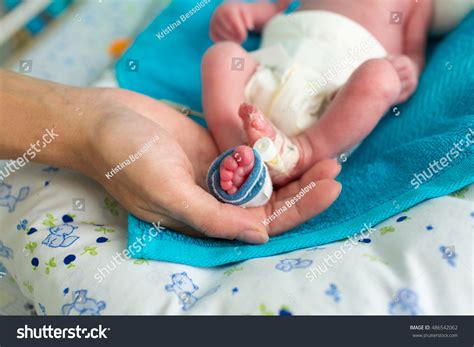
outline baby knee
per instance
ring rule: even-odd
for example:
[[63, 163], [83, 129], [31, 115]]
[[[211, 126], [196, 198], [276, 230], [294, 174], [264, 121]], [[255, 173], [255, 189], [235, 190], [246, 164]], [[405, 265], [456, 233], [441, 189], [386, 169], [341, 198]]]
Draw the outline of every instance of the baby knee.
[[215, 63], [223, 60], [228, 61], [233, 57], [237, 56], [243, 51], [242, 47], [238, 44], [230, 41], [223, 41], [215, 44], [208, 49], [205, 53], [203, 57], [203, 66], [210, 64], [215, 64]]
[[401, 81], [395, 69], [391, 63], [385, 59], [372, 59], [363, 64], [362, 69], [363, 76], [359, 76], [366, 80], [365, 86], [370, 90], [366, 91], [379, 99], [388, 100], [386, 101], [393, 102], [397, 98], [401, 90]]

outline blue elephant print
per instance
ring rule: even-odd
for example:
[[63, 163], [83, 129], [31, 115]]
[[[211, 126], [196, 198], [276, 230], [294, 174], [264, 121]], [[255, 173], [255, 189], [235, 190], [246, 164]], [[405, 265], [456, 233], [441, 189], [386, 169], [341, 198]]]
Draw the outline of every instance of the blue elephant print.
[[91, 298], [87, 298], [87, 290], [81, 290], [75, 291], [73, 297], [74, 299], [72, 303], [63, 305], [62, 310], [63, 315], [100, 315], [100, 311], [104, 310], [107, 304], [103, 301], [97, 301]]
[[456, 260], [457, 255], [455, 252], [454, 247], [444, 246], [440, 246], [439, 249], [442, 254], [443, 259], [445, 259], [450, 266], [455, 267], [456, 265], [455, 258]]
[[329, 287], [330, 288], [325, 291], [325, 294], [331, 297], [333, 297], [335, 303], [336, 303], [340, 302], [341, 298], [340, 293], [337, 287], [334, 283], [331, 283]]
[[172, 283], [165, 286], [166, 291], [170, 292], [174, 292], [177, 296], [180, 304], [182, 305], [182, 309], [186, 311], [190, 309], [195, 305], [197, 301], [208, 295], [216, 292], [220, 286], [218, 286], [210, 290], [200, 297], [199, 297], [194, 294], [199, 288], [192, 280], [185, 271], [181, 273], [176, 273], [171, 276]]
[[405, 288], [398, 291], [397, 295], [393, 301], [389, 305], [389, 313], [393, 315], [417, 315], [421, 313], [421, 310], [418, 305], [418, 297], [416, 293], [408, 288]]
[[15, 210], [17, 202], [23, 201], [27, 197], [29, 193], [29, 187], [22, 187], [19, 192], [17, 196], [12, 195], [11, 190], [12, 190], [12, 186], [2, 182], [0, 185], [0, 207], [8, 207], [9, 214]]
[[50, 227], [48, 230], [50, 234], [42, 241], [42, 244], [52, 248], [65, 247], [69, 246], [79, 239], [79, 236], [70, 235], [78, 228], [76, 225], [70, 224], [73, 220], [70, 216], [66, 215], [62, 219], [64, 223], [60, 225]]
[[285, 272], [289, 272], [294, 269], [297, 268], [305, 268], [309, 267], [312, 263], [312, 260], [298, 258], [296, 259], [283, 259], [274, 267], [278, 270]]
[[12, 249], [4, 245], [2, 241], [0, 241], [0, 256], [4, 257], [8, 259], [12, 259], [13, 257], [13, 253]]

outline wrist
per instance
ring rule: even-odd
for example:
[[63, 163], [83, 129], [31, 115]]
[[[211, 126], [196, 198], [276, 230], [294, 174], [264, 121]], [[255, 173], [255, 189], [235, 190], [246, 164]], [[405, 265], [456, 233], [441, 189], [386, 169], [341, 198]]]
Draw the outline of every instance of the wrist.
[[38, 130], [45, 131], [52, 130], [57, 134], [56, 139], [51, 143], [44, 147], [38, 155], [37, 161], [42, 163], [83, 172], [87, 166], [88, 150], [90, 127], [92, 127], [97, 117], [95, 110], [95, 101], [98, 95], [94, 94], [94, 90], [90, 88], [80, 88], [72, 87], [56, 84], [47, 95], [44, 96], [43, 105], [44, 111], [37, 115], [40, 120], [39, 124], [35, 124], [36, 132], [35, 139], [39, 136]]
[[[96, 166], [93, 160], [95, 157], [93, 141], [97, 135], [97, 128], [100, 127], [100, 122], [104, 113], [102, 107], [104, 96], [107, 92], [107, 89], [101, 88], [72, 88], [66, 96], [67, 110], [68, 117], [63, 117], [67, 124], [63, 129], [66, 139], [61, 144], [61, 158], [57, 158], [61, 166], [73, 169], [93, 178], [96, 176], [94, 169]], [[68, 152], [71, 155], [63, 155]]]
[[86, 126], [94, 116], [94, 113], [89, 111], [93, 106], [93, 100], [91, 90], [71, 87], [27, 77], [22, 75], [2, 70], [0, 74], [0, 99], [2, 111], [0, 115], [0, 159], [17, 160], [21, 167], [29, 161], [78, 170], [82, 170], [83, 166], [82, 151], [86, 142], [85, 132]]

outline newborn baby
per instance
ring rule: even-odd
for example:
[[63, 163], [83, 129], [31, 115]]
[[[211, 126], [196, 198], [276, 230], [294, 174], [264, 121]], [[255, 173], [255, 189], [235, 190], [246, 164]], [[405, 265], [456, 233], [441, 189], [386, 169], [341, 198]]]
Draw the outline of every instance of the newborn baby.
[[[300, 8], [288, 15], [282, 13], [292, 1], [281, 0], [276, 3], [259, 1], [254, 3], [231, 2], [220, 5], [212, 17], [210, 31], [212, 40], [218, 42], [206, 52], [202, 64], [203, 106], [208, 126], [221, 152], [236, 147], [220, 164], [220, 187], [229, 194], [235, 194], [246, 180], [255, 165], [255, 156], [252, 148], [241, 144], [262, 148], [276, 159], [268, 165], [273, 184], [281, 185], [301, 175], [315, 163], [323, 159], [334, 157], [357, 146], [374, 128], [390, 106], [403, 102], [414, 92], [424, 61], [424, 50], [432, 9], [431, 0], [312, 0], [300, 1]], [[259, 50], [248, 54], [240, 45], [247, 37], [249, 31], [262, 33], [262, 44]]]

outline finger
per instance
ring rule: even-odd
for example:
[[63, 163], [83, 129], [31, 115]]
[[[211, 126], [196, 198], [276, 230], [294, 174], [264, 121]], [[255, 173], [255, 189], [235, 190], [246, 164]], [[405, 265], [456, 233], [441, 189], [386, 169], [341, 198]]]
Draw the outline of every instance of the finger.
[[[251, 209], [247, 209], [227, 204], [220, 203], [214, 197], [198, 186], [193, 181], [186, 184], [180, 184], [178, 190], [175, 189], [163, 194], [167, 196], [174, 196], [171, 202], [170, 199], [166, 204], [169, 213], [173, 218], [186, 224], [206, 236], [211, 237], [228, 239], [230, 240], [235, 239], [254, 244], [264, 243], [268, 241], [268, 235], [264, 226], [257, 217], [263, 213], [257, 214]], [[187, 208], [182, 204], [185, 200]]]
[[226, 39], [225, 35], [222, 31], [222, 30], [221, 26], [218, 26], [216, 25], [211, 32], [211, 39], [215, 42], [225, 41]]
[[314, 176], [314, 179], [318, 180], [328, 178], [326, 179], [331, 179], [337, 177], [341, 171], [341, 165], [334, 159], [325, 159], [315, 164], [312, 168]]
[[302, 187], [304, 187], [313, 182], [315, 183], [318, 181], [326, 179], [330, 180], [334, 178], [340, 173], [341, 167], [335, 160], [324, 160], [312, 166], [299, 180], [298, 180], [284, 186], [275, 192], [274, 196], [275, 198], [275, 203], [280, 202], [284, 202], [291, 199], [295, 196], [295, 192], [298, 193]]
[[[341, 170], [341, 166], [336, 160], [332, 159], [328, 159], [320, 161], [317, 165], [315, 169], [319, 179], [328, 178], [333, 178], [337, 177]], [[289, 177], [289, 179], [283, 182], [278, 184], [278, 187], [284, 187], [290, 182], [294, 180], [300, 176], [297, 175], [293, 177]], [[311, 166], [310, 166], [299, 174], [306, 172]]]
[[248, 30], [252, 31], [255, 29], [252, 15], [248, 11], [242, 10], [241, 13], [243, 21], [245, 25]]
[[223, 38], [223, 41], [231, 41], [236, 42], [238, 39], [237, 34], [233, 32], [231, 28], [226, 26], [222, 26], [221, 29], [220, 33]]
[[219, 22], [221, 28], [223, 33], [225, 33], [229, 38], [235, 36], [234, 31], [230, 22], [224, 18], [222, 18]]
[[229, 23], [230, 23], [234, 33], [234, 35], [240, 44], [246, 38], [247, 32], [245, 24], [240, 14], [240, 12], [235, 12], [237, 13], [233, 13], [231, 19], [230, 17]]
[[217, 37], [218, 25], [218, 21], [219, 17], [218, 17], [215, 12], [212, 16], [210, 21], [209, 34], [211, 38], [214, 42], [217, 42]]
[[224, 18], [219, 17], [217, 20], [216, 25], [216, 29], [215, 34], [219, 41], [232, 40], [234, 39], [235, 35], [233, 31], [226, 19]]
[[[293, 183], [289, 188], [283, 188], [276, 192], [272, 208], [267, 208], [268, 212], [263, 208], [245, 209], [225, 204], [221, 204], [206, 192], [201, 190], [204, 194], [204, 198], [209, 199], [211, 204], [216, 204], [216, 207], [210, 205], [211, 212], [199, 211], [200, 207], [191, 207], [188, 201], [198, 200], [194, 197], [187, 198], [183, 196], [177, 197], [175, 203], [175, 213], [182, 217], [171, 219], [168, 216], [164, 221], [165, 225], [175, 230], [194, 236], [200, 235], [194, 230], [198, 230], [203, 235], [214, 237], [231, 239], [238, 238], [245, 242], [256, 243], [243, 237], [236, 236], [236, 232], [241, 229], [250, 230], [256, 229], [261, 231], [265, 227], [264, 219], [280, 206], [295, 196], [301, 189], [297, 182], [305, 183], [305, 175], [301, 180]], [[341, 166], [334, 160], [323, 160], [314, 166], [308, 173], [310, 178], [315, 182], [325, 178], [329, 179], [337, 176], [341, 170]], [[282, 224], [276, 230], [277, 234], [283, 232], [312, 217], [326, 208], [330, 203], [324, 204], [324, 199], [319, 199], [316, 201], [323, 201], [309, 208], [310, 216], [299, 222], [298, 221], [286, 227]], [[335, 188], [325, 188], [326, 183], [323, 183], [320, 189], [330, 197], [331, 193], [326, 191], [333, 189], [338, 190], [337, 183]], [[235, 218], [231, 216], [215, 216], [216, 208], [220, 208], [223, 215], [228, 214], [232, 214]], [[211, 215], [216, 220], [209, 225], [208, 219]], [[247, 224], [240, 224], [242, 218], [251, 222]], [[192, 218], [187, 224], [181, 220]], [[187, 217], [183, 208], [190, 210]], [[228, 225], [235, 226], [232, 230], [228, 228]], [[173, 191], [171, 196], [177, 196]], [[178, 200], [182, 200], [180, 207]], [[209, 213], [208, 217], [205, 213]]]
[[210, 30], [209, 35], [210, 33], [210, 37], [213, 42], [219, 42], [219, 37], [217, 33], [217, 29], [215, 27], [211, 27]]
[[222, 32], [220, 28], [219, 29], [219, 30], [215, 32], [215, 37], [214, 42], [220, 42], [229, 40], [229, 38]]
[[300, 180], [293, 182], [277, 191], [268, 207], [266, 209], [266, 216], [262, 219], [269, 221], [268, 217], [274, 215], [274, 212], [286, 207], [286, 211], [278, 216], [277, 219], [268, 224], [269, 235], [273, 236], [288, 230], [304, 222], [325, 210], [334, 202], [341, 192], [342, 187], [339, 183], [331, 179], [319, 179], [324, 170], [317, 164], [302, 176]]
[[[298, 201], [289, 199], [290, 200], [281, 201], [273, 206], [278, 206], [271, 213], [275, 212], [285, 204], [287, 206], [287, 210], [274, 221], [268, 225], [268, 232], [269, 236], [276, 236], [298, 226], [326, 210], [330, 206], [331, 206], [340, 194], [342, 186], [339, 182], [332, 180], [326, 179], [314, 183], [317, 185]], [[300, 193], [300, 189], [294, 193], [295, 198]]]
[[[190, 236], [197, 237], [204, 237], [204, 235], [198, 232], [188, 225], [182, 222], [167, 215], [167, 212], [160, 211], [160, 209], [156, 207], [151, 210], [149, 208], [141, 206], [142, 207], [133, 206], [128, 210], [135, 216], [144, 221], [151, 223], [155, 226], [165, 227], [170, 229]], [[182, 205], [186, 208], [188, 207], [184, 201]]]

